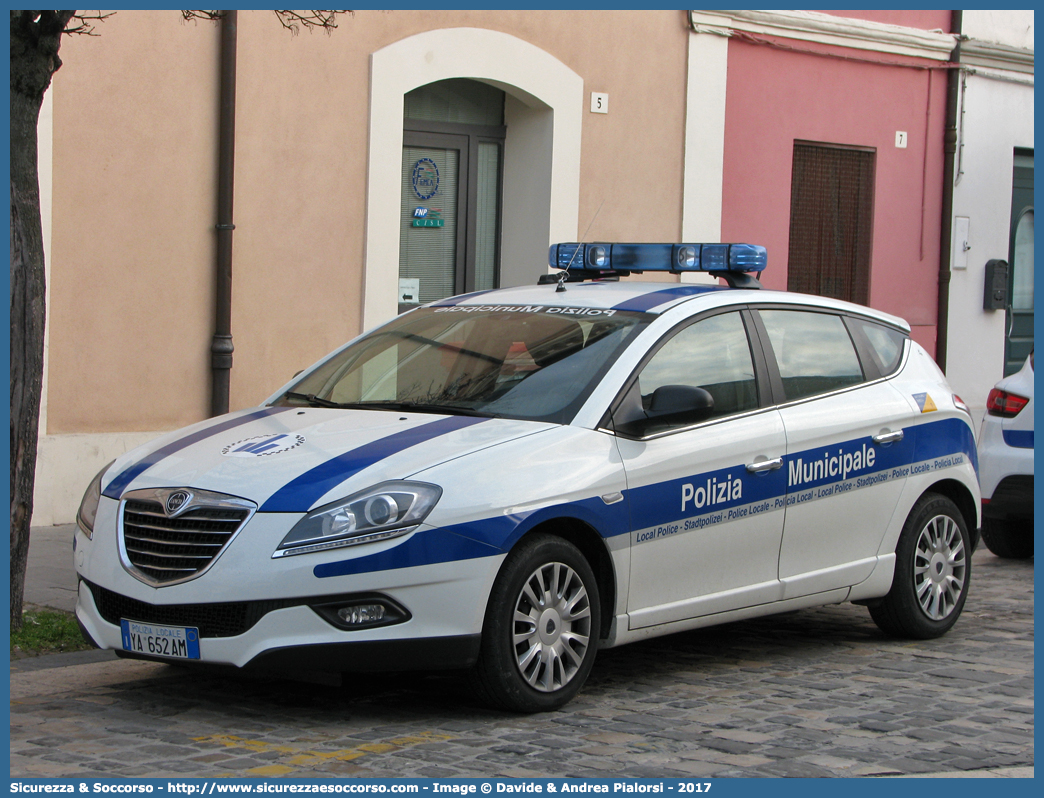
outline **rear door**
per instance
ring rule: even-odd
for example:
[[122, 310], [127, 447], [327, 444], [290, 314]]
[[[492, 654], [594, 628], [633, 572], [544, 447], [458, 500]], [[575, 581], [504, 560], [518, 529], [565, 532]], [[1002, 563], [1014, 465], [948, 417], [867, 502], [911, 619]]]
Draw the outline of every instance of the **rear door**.
[[885, 377], [899, 367], [906, 342], [905, 333], [886, 326], [813, 308], [781, 307], [761, 309], [756, 313], [787, 439], [785, 471], [787, 489], [785, 522], [779, 561], [779, 575], [786, 599], [859, 583], [869, 576], [875, 564], [877, 552], [905, 484], [914, 436], [903, 431], [912, 417], [911, 404]]

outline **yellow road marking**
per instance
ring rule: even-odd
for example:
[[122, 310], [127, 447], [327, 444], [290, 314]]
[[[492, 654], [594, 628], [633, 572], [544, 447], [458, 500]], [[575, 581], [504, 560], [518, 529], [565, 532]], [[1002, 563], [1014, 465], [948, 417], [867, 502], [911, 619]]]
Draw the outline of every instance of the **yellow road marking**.
[[[298, 746], [270, 743], [259, 740], [253, 740], [226, 734], [217, 734], [194, 738], [194, 742], [219, 744], [229, 748], [243, 749], [256, 753], [268, 753], [272, 752], [288, 755], [287, 765], [298, 767], [305, 767], [329, 761], [339, 761], [348, 762], [370, 754], [382, 754], [425, 743], [451, 740], [454, 736], [432, 732], [423, 732], [417, 735], [395, 738], [382, 743], [365, 743], [352, 748], [333, 751], [320, 751], [304, 749]], [[250, 770], [261, 775], [282, 775], [290, 769], [275, 771], [285, 765], [272, 765]], [[261, 770], [272, 771], [260, 774]]]
[[249, 769], [247, 772], [254, 775], [270, 777], [281, 776], [294, 772], [294, 768], [281, 765], [271, 765]]

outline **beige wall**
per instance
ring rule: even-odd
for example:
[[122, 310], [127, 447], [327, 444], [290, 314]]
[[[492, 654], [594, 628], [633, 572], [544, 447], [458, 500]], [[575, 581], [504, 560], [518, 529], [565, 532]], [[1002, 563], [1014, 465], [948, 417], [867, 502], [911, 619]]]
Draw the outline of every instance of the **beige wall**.
[[100, 432], [171, 428], [203, 416], [207, 407], [205, 366], [212, 318], [212, 240], [214, 187], [217, 32], [211, 25], [183, 25], [177, 13], [121, 12], [99, 27], [99, 37], [67, 37], [61, 50], [64, 65], [53, 82], [53, 157], [47, 413], [47, 433]]
[[[479, 27], [502, 31], [544, 49], [585, 80], [578, 236], [591, 224], [588, 238], [675, 241], [681, 233], [687, 34], [683, 12], [398, 12], [358, 11], [330, 35], [286, 32], [270, 12], [239, 12], [236, 178], [232, 330], [236, 349], [232, 380], [232, 408], [255, 405], [297, 371], [360, 331], [368, 153], [369, 55], [412, 34], [444, 27]], [[209, 403], [209, 350], [213, 309], [212, 273], [216, 144], [218, 27], [209, 23], [183, 24], [175, 11], [121, 12], [102, 25], [99, 38], [71, 38], [63, 46], [64, 67], [55, 78], [52, 279], [47, 416], [50, 435], [172, 429], [204, 417]], [[609, 115], [586, 112], [592, 90], [610, 93]]]

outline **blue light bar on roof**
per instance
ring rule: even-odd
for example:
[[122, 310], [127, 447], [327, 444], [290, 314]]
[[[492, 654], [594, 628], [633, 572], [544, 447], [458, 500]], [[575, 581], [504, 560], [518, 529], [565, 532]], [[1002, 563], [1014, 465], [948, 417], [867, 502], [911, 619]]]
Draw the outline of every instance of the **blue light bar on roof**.
[[767, 262], [767, 252], [764, 247], [747, 244], [723, 244], [711, 243], [697, 244], [559, 243], [551, 246], [549, 252], [549, 264], [553, 269], [619, 273], [662, 271], [677, 273], [690, 272], [759, 272], [765, 269]]

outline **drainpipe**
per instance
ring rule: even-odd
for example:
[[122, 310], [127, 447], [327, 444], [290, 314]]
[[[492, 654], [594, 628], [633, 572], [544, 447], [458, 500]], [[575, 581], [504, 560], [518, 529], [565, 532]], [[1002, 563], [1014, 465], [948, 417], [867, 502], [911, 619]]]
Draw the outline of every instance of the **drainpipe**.
[[[947, 86], [946, 117], [944, 136], [944, 159], [940, 261], [939, 266], [936, 353], [936, 362], [945, 373], [946, 367], [948, 336], [948, 310], [951, 273], [950, 269], [951, 255], [953, 211], [954, 175], [957, 146], [957, 127], [960, 74], [959, 68], [948, 69]], [[951, 32], [961, 35], [963, 23], [963, 12], [955, 9], [951, 14]], [[960, 61], [960, 38], [948, 60], [956, 65]]]
[[235, 124], [237, 10], [226, 10], [221, 15], [221, 38], [218, 187], [217, 193], [216, 302], [215, 329], [211, 347], [212, 388], [211, 397], [211, 417], [229, 412], [230, 378], [234, 350], [231, 331], [231, 296], [233, 219]]

